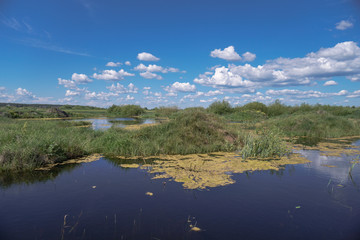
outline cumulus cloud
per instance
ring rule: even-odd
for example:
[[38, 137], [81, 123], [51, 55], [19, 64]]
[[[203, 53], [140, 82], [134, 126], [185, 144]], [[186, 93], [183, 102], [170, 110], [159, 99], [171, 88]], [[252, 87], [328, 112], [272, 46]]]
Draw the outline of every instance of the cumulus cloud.
[[250, 52], [245, 52], [247, 53], [242, 54], [243, 60], [244, 61], [250, 62], [255, 60], [256, 58], [256, 54], [254, 54]]
[[63, 85], [66, 89], [67, 88], [73, 89], [77, 87], [76, 83], [75, 82], [75, 81], [63, 79], [62, 78], [58, 78], [58, 83], [59, 85]]
[[167, 86], [163, 89], [168, 92], [194, 92], [196, 89], [195, 85], [192, 85], [188, 82], [184, 83], [176, 82], [169, 86]]
[[105, 65], [111, 67], [117, 67], [123, 64], [120, 62], [109, 62]]
[[337, 23], [336, 24], [336, 29], [339, 30], [345, 30], [353, 27], [353, 23], [351, 21], [345, 20], [343, 20]]
[[20, 96], [21, 97], [32, 99], [36, 99], [36, 96], [32, 93], [27, 90], [23, 88], [17, 88], [16, 91], [16, 95]]
[[135, 98], [133, 96], [127, 95], [126, 97], [126, 101], [134, 100]]
[[355, 98], [360, 97], [360, 90], [358, 90], [354, 91], [354, 92], [349, 94], [347, 97], [350, 98]]
[[144, 77], [142, 78], [151, 79], [155, 79], [153, 78], [160, 80], [164, 79], [163, 78], [163, 77], [157, 74], [150, 72], [144, 72], [140, 73], [140, 76]]
[[323, 85], [324, 86], [330, 86], [337, 85], [339, 84], [335, 81], [331, 80], [330, 81], [326, 81]]
[[131, 66], [131, 62], [130, 61], [126, 61], [125, 64], [125, 65], [130, 66]]
[[157, 61], [161, 60], [150, 53], [143, 52], [141, 54], [140, 52], [137, 56], [137, 59], [143, 61]]
[[230, 61], [238, 61], [242, 59], [240, 55], [235, 51], [234, 46], [230, 46], [226, 48], [223, 49], [225, 50], [217, 49], [213, 50], [210, 54], [211, 57], [215, 58], [219, 58], [224, 59]]
[[80, 94], [80, 92], [75, 91], [67, 90], [65, 94], [65, 96], [79, 96]]
[[5, 87], [1, 87], [0, 85], [0, 92], [6, 91], [5, 90], [6, 88]]
[[140, 76], [141, 76], [147, 79], [153, 79], [155, 78], [159, 80], [164, 79], [159, 74], [155, 74], [159, 72], [163, 73], [166, 73], [173, 72], [171, 73], [180, 72], [180, 70], [176, 68], [170, 67], [166, 67], [159, 66], [155, 64], [151, 64], [147, 66], [141, 63], [142, 64], [140, 64], [134, 68], [134, 70], [139, 71], [141, 71]]
[[93, 74], [93, 78], [103, 80], [108, 80], [115, 81], [124, 80], [124, 77], [129, 76], [133, 76], [136, 74], [128, 73], [122, 69], [118, 71], [112, 70], [105, 70], [100, 74], [95, 73]]
[[85, 94], [85, 99], [88, 100], [96, 100], [109, 101], [110, 97], [114, 97], [119, 95], [117, 93], [109, 92], [105, 93], [107, 92], [102, 92], [98, 93], [94, 92], [89, 92]]
[[87, 75], [83, 74], [81, 74], [73, 73], [72, 76], [71, 80], [72, 79], [74, 81], [76, 82], [74, 83], [80, 84], [84, 84], [92, 82], [92, 81]]
[[109, 91], [114, 92], [119, 94], [128, 93], [136, 93], [138, 92], [138, 88], [132, 83], [131, 83], [126, 87], [118, 83], [116, 84], [117, 85], [113, 84], [110, 86], [105, 88], [109, 89]]
[[304, 85], [311, 85], [317, 80], [328, 80], [333, 77], [344, 76], [354, 81], [358, 81], [360, 74], [360, 49], [355, 42], [350, 41], [336, 44], [333, 48], [323, 48], [316, 52], [309, 53], [304, 58], [278, 58], [274, 60], [269, 60], [263, 65], [259, 65], [255, 67], [249, 64], [241, 65], [235, 65], [231, 64], [227, 67], [216, 67], [213, 75], [200, 74], [199, 77], [194, 79], [194, 82], [207, 86], [211, 86], [217, 88], [240, 88], [252, 91], [257, 88], [268, 87], [295, 86]]
[[342, 90], [338, 92], [330, 93], [311, 90], [307, 91], [303, 91], [294, 89], [284, 89], [280, 90], [267, 90], [266, 93], [267, 95], [280, 96], [290, 96], [296, 98], [302, 99], [315, 98], [324, 98], [336, 96], [345, 96], [349, 94], [350, 93], [346, 90]]

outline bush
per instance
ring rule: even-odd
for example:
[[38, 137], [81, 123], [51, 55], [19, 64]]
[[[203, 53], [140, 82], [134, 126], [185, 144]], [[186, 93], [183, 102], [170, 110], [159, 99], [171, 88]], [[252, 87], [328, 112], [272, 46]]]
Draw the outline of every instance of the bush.
[[127, 117], [138, 116], [145, 112], [145, 110], [138, 105], [121, 105], [123, 106], [111, 105], [113, 106], [109, 107], [107, 111], [109, 114], [123, 117]]
[[258, 111], [262, 112], [266, 114], [268, 113], [268, 108], [265, 104], [258, 102], [252, 102], [247, 104], [246, 104], [240, 108], [242, 109], [240, 110], [249, 110]]
[[231, 113], [233, 110], [229, 102], [228, 102], [224, 100], [222, 101], [217, 101], [212, 103], [207, 109], [210, 112], [216, 114], [223, 115]]

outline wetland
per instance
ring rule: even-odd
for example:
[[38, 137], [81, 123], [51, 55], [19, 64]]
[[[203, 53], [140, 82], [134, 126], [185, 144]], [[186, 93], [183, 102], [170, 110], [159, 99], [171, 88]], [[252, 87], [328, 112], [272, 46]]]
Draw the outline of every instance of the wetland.
[[[72, 116], [60, 119], [54, 115], [50, 118], [45, 114], [40, 118], [21, 118], [23, 110], [8, 107], [8, 111], [18, 112], [15, 118], [5, 113], [0, 121], [0, 239], [248, 239], [320, 239], [358, 239], [360, 222], [360, 169], [359, 165], [360, 147], [358, 108], [314, 105], [286, 106], [277, 102], [268, 106], [258, 103], [254, 103], [240, 107], [233, 107], [223, 101], [214, 103], [206, 109], [201, 108], [181, 109], [164, 107], [149, 110], [131, 106], [114, 106], [108, 110], [64, 106], [59, 109], [78, 109]], [[41, 110], [46, 113], [58, 112]]]

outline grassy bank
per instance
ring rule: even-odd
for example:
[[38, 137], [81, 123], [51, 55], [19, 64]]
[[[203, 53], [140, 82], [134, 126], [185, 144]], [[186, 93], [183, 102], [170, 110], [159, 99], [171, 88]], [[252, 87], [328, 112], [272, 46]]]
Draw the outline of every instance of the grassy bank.
[[108, 156], [146, 156], [164, 154], [176, 154], [205, 153], [217, 151], [232, 151], [237, 149], [241, 142], [237, 133], [228, 127], [224, 120], [215, 115], [198, 110], [181, 111], [173, 120], [156, 126], [144, 128], [137, 131], [129, 131], [118, 128], [112, 128], [107, 131], [95, 131], [89, 128], [81, 128], [74, 126], [82, 123], [63, 121], [21, 121], [5, 119], [0, 119], [0, 169], [5, 170], [17, 170], [34, 169], [49, 164], [94, 153], [101, 153]]
[[91, 140], [95, 138], [99, 133], [88, 128], [77, 127], [78, 125], [89, 124], [82, 122], [58, 121], [22, 121], [0, 118], [0, 168], [4, 170], [10, 169], [14, 170], [33, 169], [44, 165], [48, 163], [53, 163], [62, 161], [73, 158], [79, 157], [91, 153], [90, 144]]

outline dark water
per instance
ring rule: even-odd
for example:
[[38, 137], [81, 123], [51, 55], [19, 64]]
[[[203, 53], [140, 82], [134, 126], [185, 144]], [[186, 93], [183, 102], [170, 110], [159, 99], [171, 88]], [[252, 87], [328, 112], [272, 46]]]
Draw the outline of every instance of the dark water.
[[[103, 159], [95, 162], [68, 166], [36, 175], [22, 176], [9, 175], [0, 177], [0, 239], [317, 239], [360, 239], [360, 164], [356, 165], [349, 176], [350, 161], [355, 157], [332, 157], [320, 156], [318, 151], [300, 151], [313, 162], [307, 164], [287, 166], [282, 171], [258, 171], [234, 175], [235, 184], [203, 190], [184, 190], [181, 183], [162, 179], [151, 180], [152, 175], [141, 169], [126, 169], [119, 166], [120, 162]], [[200, 232], [190, 231], [189, 224], [202, 228]], [[336, 168], [323, 167], [323, 164], [336, 165]], [[152, 192], [154, 196], [146, 196], [145, 192]], [[64, 228], [64, 216], [67, 221]]]
[[92, 123], [92, 128], [96, 130], [99, 129], [107, 129], [114, 125], [116, 127], [120, 127], [122, 128], [127, 126], [128, 125], [137, 125], [155, 123], [155, 120], [151, 119], [145, 119], [125, 118], [109, 118], [103, 117], [105, 118], [96, 118], [78, 119], [73, 121], [88, 121]]

